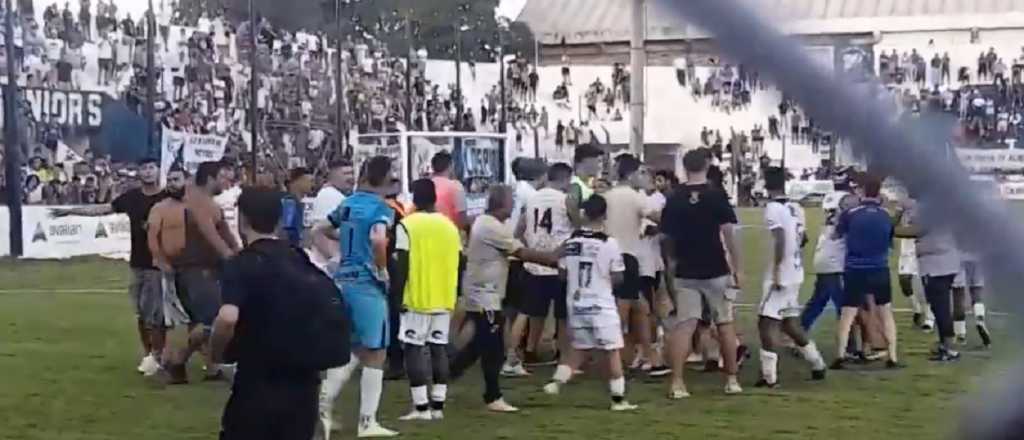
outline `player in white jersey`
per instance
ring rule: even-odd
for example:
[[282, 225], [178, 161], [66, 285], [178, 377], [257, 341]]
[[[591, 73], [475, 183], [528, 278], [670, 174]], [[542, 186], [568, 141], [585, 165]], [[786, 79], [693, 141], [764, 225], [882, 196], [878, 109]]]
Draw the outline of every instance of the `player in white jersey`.
[[625, 268], [621, 249], [616, 240], [602, 232], [608, 208], [603, 196], [595, 195], [583, 203], [586, 220], [581, 229], [574, 232], [565, 245], [563, 257], [559, 261], [559, 272], [561, 277], [567, 281], [568, 291], [567, 304], [573, 351], [556, 369], [551, 382], [543, 387], [547, 394], [558, 394], [561, 386], [568, 382], [587, 354], [600, 354], [598, 362], [604, 362], [602, 370], [607, 372], [613, 411], [628, 411], [638, 408], [625, 400], [625, 381], [620, 351], [624, 347], [624, 342], [616, 298], [613, 293], [614, 287], [623, 283]]
[[812, 365], [812, 379], [817, 380], [825, 379], [826, 365], [814, 342], [808, 339], [799, 321], [801, 307], [799, 295], [804, 276], [802, 261], [802, 248], [806, 241], [804, 212], [800, 206], [787, 200], [785, 194], [785, 170], [773, 166], [765, 172], [765, 186], [771, 198], [765, 209], [764, 221], [772, 237], [771, 257], [763, 288], [763, 297], [759, 306], [759, 320], [758, 324], [762, 347], [760, 354], [762, 376], [755, 386], [774, 388], [779, 384], [777, 371], [778, 357], [774, 342], [780, 330], [792, 339], [800, 353]]
[[978, 332], [983, 344], [986, 348], [992, 345], [991, 335], [985, 321], [986, 310], [982, 296], [984, 288], [984, 279], [979, 262], [979, 258], [971, 252], [960, 251], [961, 268], [953, 283], [953, 326], [956, 342], [961, 345], [966, 344], [966, 306], [969, 293]]
[[[544, 252], [553, 252], [569, 238], [578, 222], [572, 219], [579, 217], [579, 209], [567, 194], [571, 185], [572, 171], [566, 164], [554, 164], [549, 168], [547, 185], [535, 193], [526, 203], [516, 230], [516, 236], [521, 237], [526, 247]], [[558, 347], [560, 356], [566, 356], [570, 350], [565, 324], [566, 315], [566, 285], [558, 276], [557, 270], [527, 262], [523, 267], [527, 273], [527, 294], [522, 299], [522, 312], [530, 317], [529, 334], [524, 361], [528, 364], [537, 364], [537, 349], [551, 305], [554, 304], [554, 315], [558, 323]]]
[[915, 241], [911, 239], [899, 239], [900, 251], [898, 262], [898, 279], [902, 293], [911, 301], [913, 312], [913, 319], [914, 325], [926, 331], [930, 331], [934, 325], [934, 318], [931, 314], [927, 302], [924, 298], [923, 289], [915, 289], [918, 280], [918, 269], [916, 247]]

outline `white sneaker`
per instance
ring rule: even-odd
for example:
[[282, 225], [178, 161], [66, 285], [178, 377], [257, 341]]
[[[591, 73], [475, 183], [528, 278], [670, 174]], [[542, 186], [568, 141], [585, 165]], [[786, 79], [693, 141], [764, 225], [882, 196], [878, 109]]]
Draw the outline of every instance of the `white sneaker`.
[[503, 376], [512, 378], [521, 377], [529, 377], [531, 374], [525, 368], [521, 363], [513, 365], [507, 363], [502, 367], [501, 374]]
[[518, 412], [519, 409], [506, 403], [502, 398], [497, 400], [486, 405], [486, 406], [489, 411], [501, 413], [511, 413]]
[[632, 411], [638, 409], [638, 406], [632, 404], [624, 400], [620, 402], [613, 402], [610, 409], [615, 412]]
[[150, 357], [152, 355], [147, 354], [146, 356], [141, 359], [136, 369], [138, 373], [143, 374], [145, 370], [144, 371], [144, 366], [146, 363], [146, 359]]
[[692, 352], [689, 356], [686, 362], [687, 363], [700, 363], [704, 362], [704, 358], [702, 354], [700, 353]]
[[724, 391], [726, 395], [735, 395], [743, 393], [742, 387], [738, 384], [740, 383], [733, 381], [731, 381], [726, 384]]
[[560, 392], [560, 384], [554, 381], [547, 384], [542, 388], [544, 392], [549, 395], [558, 395]]
[[444, 414], [443, 410], [431, 410], [430, 412], [432, 421], [433, 420], [443, 420], [444, 418]]
[[671, 391], [668, 396], [670, 400], [679, 400], [688, 398], [691, 396], [685, 388], [681, 389], [676, 389]]
[[335, 420], [328, 415], [326, 417], [321, 414], [318, 425], [316, 440], [329, 440], [333, 431], [341, 431], [342, 427], [341, 422]]
[[385, 428], [375, 421], [366, 421], [359, 424], [357, 436], [359, 438], [386, 437], [393, 437], [399, 435], [399, 433]]
[[430, 410], [424, 411], [419, 411], [414, 409], [409, 413], [405, 415], [398, 418], [398, 420], [403, 421], [428, 421], [432, 420], [432, 414]]
[[147, 355], [142, 361], [138, 368], [139, 372], [148, 377], [157, 374], [161, 368], [160, 364], [153, 355]]

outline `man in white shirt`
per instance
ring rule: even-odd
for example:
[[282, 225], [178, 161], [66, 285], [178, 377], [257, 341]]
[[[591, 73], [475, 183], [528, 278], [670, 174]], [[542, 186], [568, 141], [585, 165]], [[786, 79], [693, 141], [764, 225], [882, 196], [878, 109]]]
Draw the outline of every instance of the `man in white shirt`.
[[313, 204], [313, 221], [323, 220], [343, 202], [348, 194], [353, 190], [355, 181], [354, 169], [351, 161], [343, 159], [329, 164], [329, 173], [327, 177], [327, 182], [317, 194]]
[[801, 355], [811, 364], [813, 380], [825, 379], [826, 365], [814, 342], [808, 338], [799, 324], [800, 309], [799, 295], [804, 276], [802, 261], [802, 247], [806, 240], [804, 212], [798, 204], [790, 202], [785, 195], [785, 169], [775, 167], [767, 169], [765, 186], [772, 200], [766, 206], [764, 216], [766, 226], [772, 237], [771, 257], [763, 288], [763, 296], [758, 310], [759, 320], [758, 324], [762, 346], [760, 354], [761, 368], [761, 379], [757, 382], [756, 387], [774, 388], [778, 386], [778, 376], [777, 372], [778, 358], [774, 342], [780, 330], [792, 339]]
[[109, 39], [105, 37], [100, 40], [98, 47], [98, 62], [100, 78], [99, 76], [100, 85], [107, 86], [113, 77], [113, 45]]
[[604, 231], [618, 242], [622, 252], [622, 258], [625, 265], [624, 280], [614, 291], [627, 344], [622, 357], [627, 365], [631, 364], [635, 354], [635, 348], [639, 346], [643, 358], [652, 360], [655, 356], [652, 349], [649, 320], [647, 311], [641, 304], [640, 259], [643, 247], [641, 240], [643, 221], [659, 219], [661, 211], [653, 212], [648, 210], [647, 197], [637, 190], [650, 185], [650, 175], [637, 158], [629, 153], [616, 158], [617, 185], [603, 195], [609, 207]]

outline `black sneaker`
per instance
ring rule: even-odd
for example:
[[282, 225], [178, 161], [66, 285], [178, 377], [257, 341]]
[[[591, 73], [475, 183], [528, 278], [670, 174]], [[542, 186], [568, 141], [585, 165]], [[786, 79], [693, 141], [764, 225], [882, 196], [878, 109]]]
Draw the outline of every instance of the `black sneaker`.
[[185, 364], [168, 364], [164, 366], [163, 371], [165, 372], [168, 385], [177, 385], [188, 384], [187, 372]]
[[816, 381], [820, 381], [825, 380], [827, 371], [826, 369], [823, 369], [819, 370], [812, 370], [812, 380]]
[[652, 367], [648, 373], [649, 377], [663, 377], [671, 374], [671, 369], [665, 365], [656, 366]]
[[923, 328], [924, 318], [922, 313], [914, 313], [913, 316], [913, 322], [914, 326], [918, 328]]
[[898, 369], [902, 369], [906, 367], [905, 365], [896, 361], [891, 360], [887, 360], [885, 365], [887, 369], [893, 370]]
[[760, 388], [775, 389], [779, 387], [778, 382], [772, 383], [767, 382], [764, 378], [760, 378], [755, 384], [755, 388]]
[[976, 327], [981, 338], [985, 348], [989, 348], [992, 344], [991, 334], [988, 330], [986, 325], [983, 323], [977, 323]]
[[930, 361], [939, 362], [951, 362], [959, 360], [961, 356], [959, 352], [951, 350], [945, 349], [940, 349], [937, 354], [929, 358]]
[[832, 364], [829, 369], [836, 370], [842, 370], [846, 368], [846, 364], [850, 361], [849, 360], [848, 358], [837, 358]]
[[743, 364], [751, 357], [751, 353], [749, 349], [746, 345], [741, 344], [737, 348], [737, 369], [742, 368]]

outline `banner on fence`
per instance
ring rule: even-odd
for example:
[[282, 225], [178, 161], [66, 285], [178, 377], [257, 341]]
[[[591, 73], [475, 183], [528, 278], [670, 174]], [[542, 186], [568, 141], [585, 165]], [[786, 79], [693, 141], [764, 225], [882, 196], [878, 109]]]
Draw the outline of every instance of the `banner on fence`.
[[162, 137], [161, 164], [161, 184], [166, 183], [167, 172], [176, 164], [190, 174], [194, 174], [200, 163], [211, 161], [218, 161], [223, 158], [228, 138], [222, 136], [194, 134], [164, 129]]
[[972, 173], [991, 173], [998, 170], [1005, 171], [1024, 171], [1024, 150], [1010, 149], [956, 149], [956, 154], [965, 168]]

